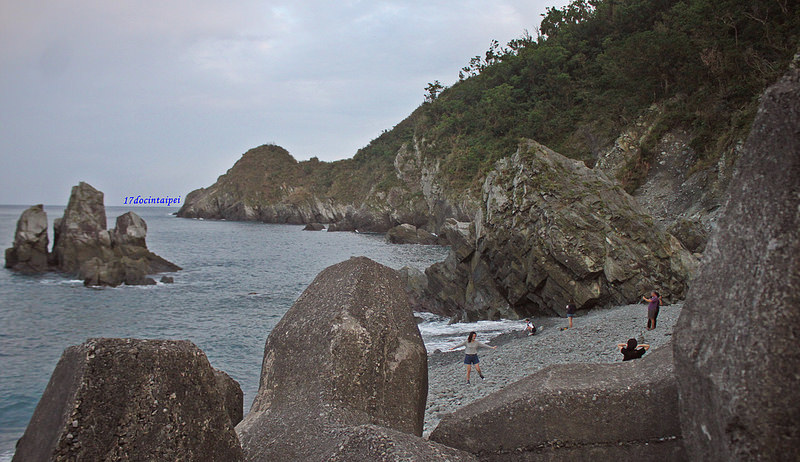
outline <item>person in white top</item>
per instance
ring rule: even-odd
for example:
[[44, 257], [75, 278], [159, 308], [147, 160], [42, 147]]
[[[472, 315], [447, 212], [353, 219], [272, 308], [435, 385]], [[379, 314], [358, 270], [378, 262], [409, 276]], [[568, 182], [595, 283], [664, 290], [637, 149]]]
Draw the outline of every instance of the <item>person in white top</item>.
[[497, 347], [487, 345], [475, 340], [476, 336], [476, 332], [470, 332], [466, 341], [465, 341], [449, 350], [454, 350], [463, 346], [465, 346], [465, 356], [464, 363], [466, 366], [466, 373], [467, 383], [470, 383], [471, 366], [474, 365], [481, 379], [484, 379], [479, 363], [479, 359], [477, 353], [478, 348], [487, 348], [496, 349]]

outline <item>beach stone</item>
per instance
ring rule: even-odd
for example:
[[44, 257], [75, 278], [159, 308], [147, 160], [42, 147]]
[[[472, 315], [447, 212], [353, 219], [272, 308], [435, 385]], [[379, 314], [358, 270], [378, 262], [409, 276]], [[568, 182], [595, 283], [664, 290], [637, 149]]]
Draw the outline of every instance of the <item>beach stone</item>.
[[174, 278], [170, 276], [166, 276], [166, 275], [161, 277], [160, 282], [167, 284], [169, 284], [174, 283]]
[[259, 390], [249, 413], [236, 428], [248, 460], [327, 460], [346, 438], [350, 427], [373, 424], [414, 435], [421, 435], [427, 394], [427, 360], [425, 348], [415, 322], [403, 284], [396, 271], [364, 257], [355, 257], [324, 270], [320, 273], [271, 332], [266, 342]]
[[482, 460], [638, 460], [686, 460], [681, 441], [681, 430], [677, 407], [678, 398], [670, 345], [650, 352], [642, 359], [612, 364], [569, 364], [549, 366], [486, 397], [467, 405], [444, 417], [430, 435], [432, 441], [475, 454]]
[[48, 221], [42, 203], [26, 209], [21, 215], [17, 222], [16, 231], [14, 237], [13, 246], [5, 250], [5, 267], [17, 271], [29, 274], [45, 272], [49, 270], [48, 257], [48, 249], [49, 241], [47, 233]]
[[725, 461], [738, 460], [798, 460], [800, 456], [800, 390], [798, 386], [800, 317], [800, 154], [800, 70], [794, 67], [785, 77], [765, 92], [732, 180], [725, 209], [706, 248], [702, 267], [693, 281], [675, 332], [675, 360], [681, 399], [680, 406], [685, 444], [691, 460]]
[[51, 460], [55, 461], [82, 460], [124, 461], [131, 460], [216, 460], [235, 461], [242, 460], [242, 451], [213, 371], [204, 353], [189, 341], [175, 341], [97, 338], [66, 349], [58, 363], [23, 436], [18, 443], [13, 461]]
[[309, 223], [308, 225], [307, 223], [303, 230], [306, 231], [321, 231], [325, 229], [325, 225], [324, 225], [320, 223]]

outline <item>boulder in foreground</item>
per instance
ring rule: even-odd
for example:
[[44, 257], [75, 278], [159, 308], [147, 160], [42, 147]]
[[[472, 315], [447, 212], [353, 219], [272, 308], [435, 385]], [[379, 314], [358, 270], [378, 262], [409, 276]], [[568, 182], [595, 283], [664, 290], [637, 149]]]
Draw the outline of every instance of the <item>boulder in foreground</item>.
[[346, 449], [347, 443], [355, 438], [368, 446], [368, 441], [382, 441], [388, 438], [398, 445], [406, 444], [384, 435], [402, 435], [407, 444], [428, 447], [429, 443], [418, 437], [422, 432], [427, 390], [427, 356], [402, 283], [394, 270], [363, 257], [357, 257], [330, 267], [321, 272], [271, 332], [266, 343], [259, 390], [250, 412], [237, 429], [247, 460], [329, 460]]
[[800, 201], [800, 69], [794, 69], [778, 83], [766, 91], [729, 189], [730, 194], [725, 210], [705, 251], [703, 266], [693, 282], [675, 330], [675, 362], [681, 396], [680, 407], [686, 447], [691, 460], [723, 461], [738, 460], [800, 460], [800, 351], [797, 346], [800, 334]]
[[550, 366], [487, 397], [468, 405], [445, 417], [432, 433], [430, 440], [472, 453], [486, 460], [528, 461], [543, 460], [685, 460], [677, 408], [678, 398], [670, 345], [650, 352], [641, 359], [617, 364], [574, 364]]
[[112, 461], [135, 460], [234, 461], [242, 460], [242, 453], [230, 415], [235, 411], [227, 409], [236, 401], [230, 398], [230, 389], [220, 390], [214, 371], [203, 352], [190, 342], [128, 339], [91, 339], [83, 344], [67, 348], [61, 358], [23, 436], [18, 443], [13, 461], [66, 460], [95, 460]]

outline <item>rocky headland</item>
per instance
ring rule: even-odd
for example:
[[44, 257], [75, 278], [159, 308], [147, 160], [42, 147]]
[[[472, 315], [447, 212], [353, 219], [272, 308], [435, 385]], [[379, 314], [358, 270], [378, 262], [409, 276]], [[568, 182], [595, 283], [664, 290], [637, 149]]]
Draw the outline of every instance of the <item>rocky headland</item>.
[[128, 212], [116, 218], [116, 227], [108, 231], [103, 194], [87, 183], [83, 182], [72, 188], [71, 195], [63, 216], [54, 221], [54, 240], [52, 252], [48, 252], [47, 217], [42, 205], [33, 206], [23, 212], [17, 224], [13, 247], [6, 250], [6, 268], [28, 274], [55, 271], [77, 276], [88, 286], [148, 285], [157, 283], [147, 275], [158, 273], [179, 271], [181, 268], [148, 250], [146, 244], [147, 225], [143, 219], [133, 212]]

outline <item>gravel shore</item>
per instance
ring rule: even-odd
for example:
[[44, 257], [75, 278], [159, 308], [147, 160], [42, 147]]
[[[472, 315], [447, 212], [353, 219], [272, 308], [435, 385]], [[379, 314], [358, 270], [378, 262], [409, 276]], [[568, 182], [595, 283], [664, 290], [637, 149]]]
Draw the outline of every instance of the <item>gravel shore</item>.
[[[549, 365], [568, 363], [606, 363], [619, 362], [623, 359], [616, 346], [632, 337], [655, 348], [663, 345], [671, 339], [673, 328], [680, 314], [682, 303], [662, 306], [658, 318], [657, 330], [646, 331], [647, 304], [636, 304], [604, 309], [595, 309], [583, 316], [575, 316], [572, 329], [561, 330], [568, 325], [567, 319], [543, 318], [534, 320], [539, 330], [535, 336], [528, 336], [524, 331], [524, 322], [520, 323], [520, 331], [499, 336], [488, 343], [498, 349], [479, 349], [481, 368], [486, 378], [482, 381], [473, 369], [470, 385], [466, 383], [463, 348], [452, 352], [438, 352], [429, 356], [429, 389], [425, 419], [424, 436], [428, 436], [438, 423], [443, 415], [490, 394]], [[478, 341], [487, 342], [479, 336]]]

